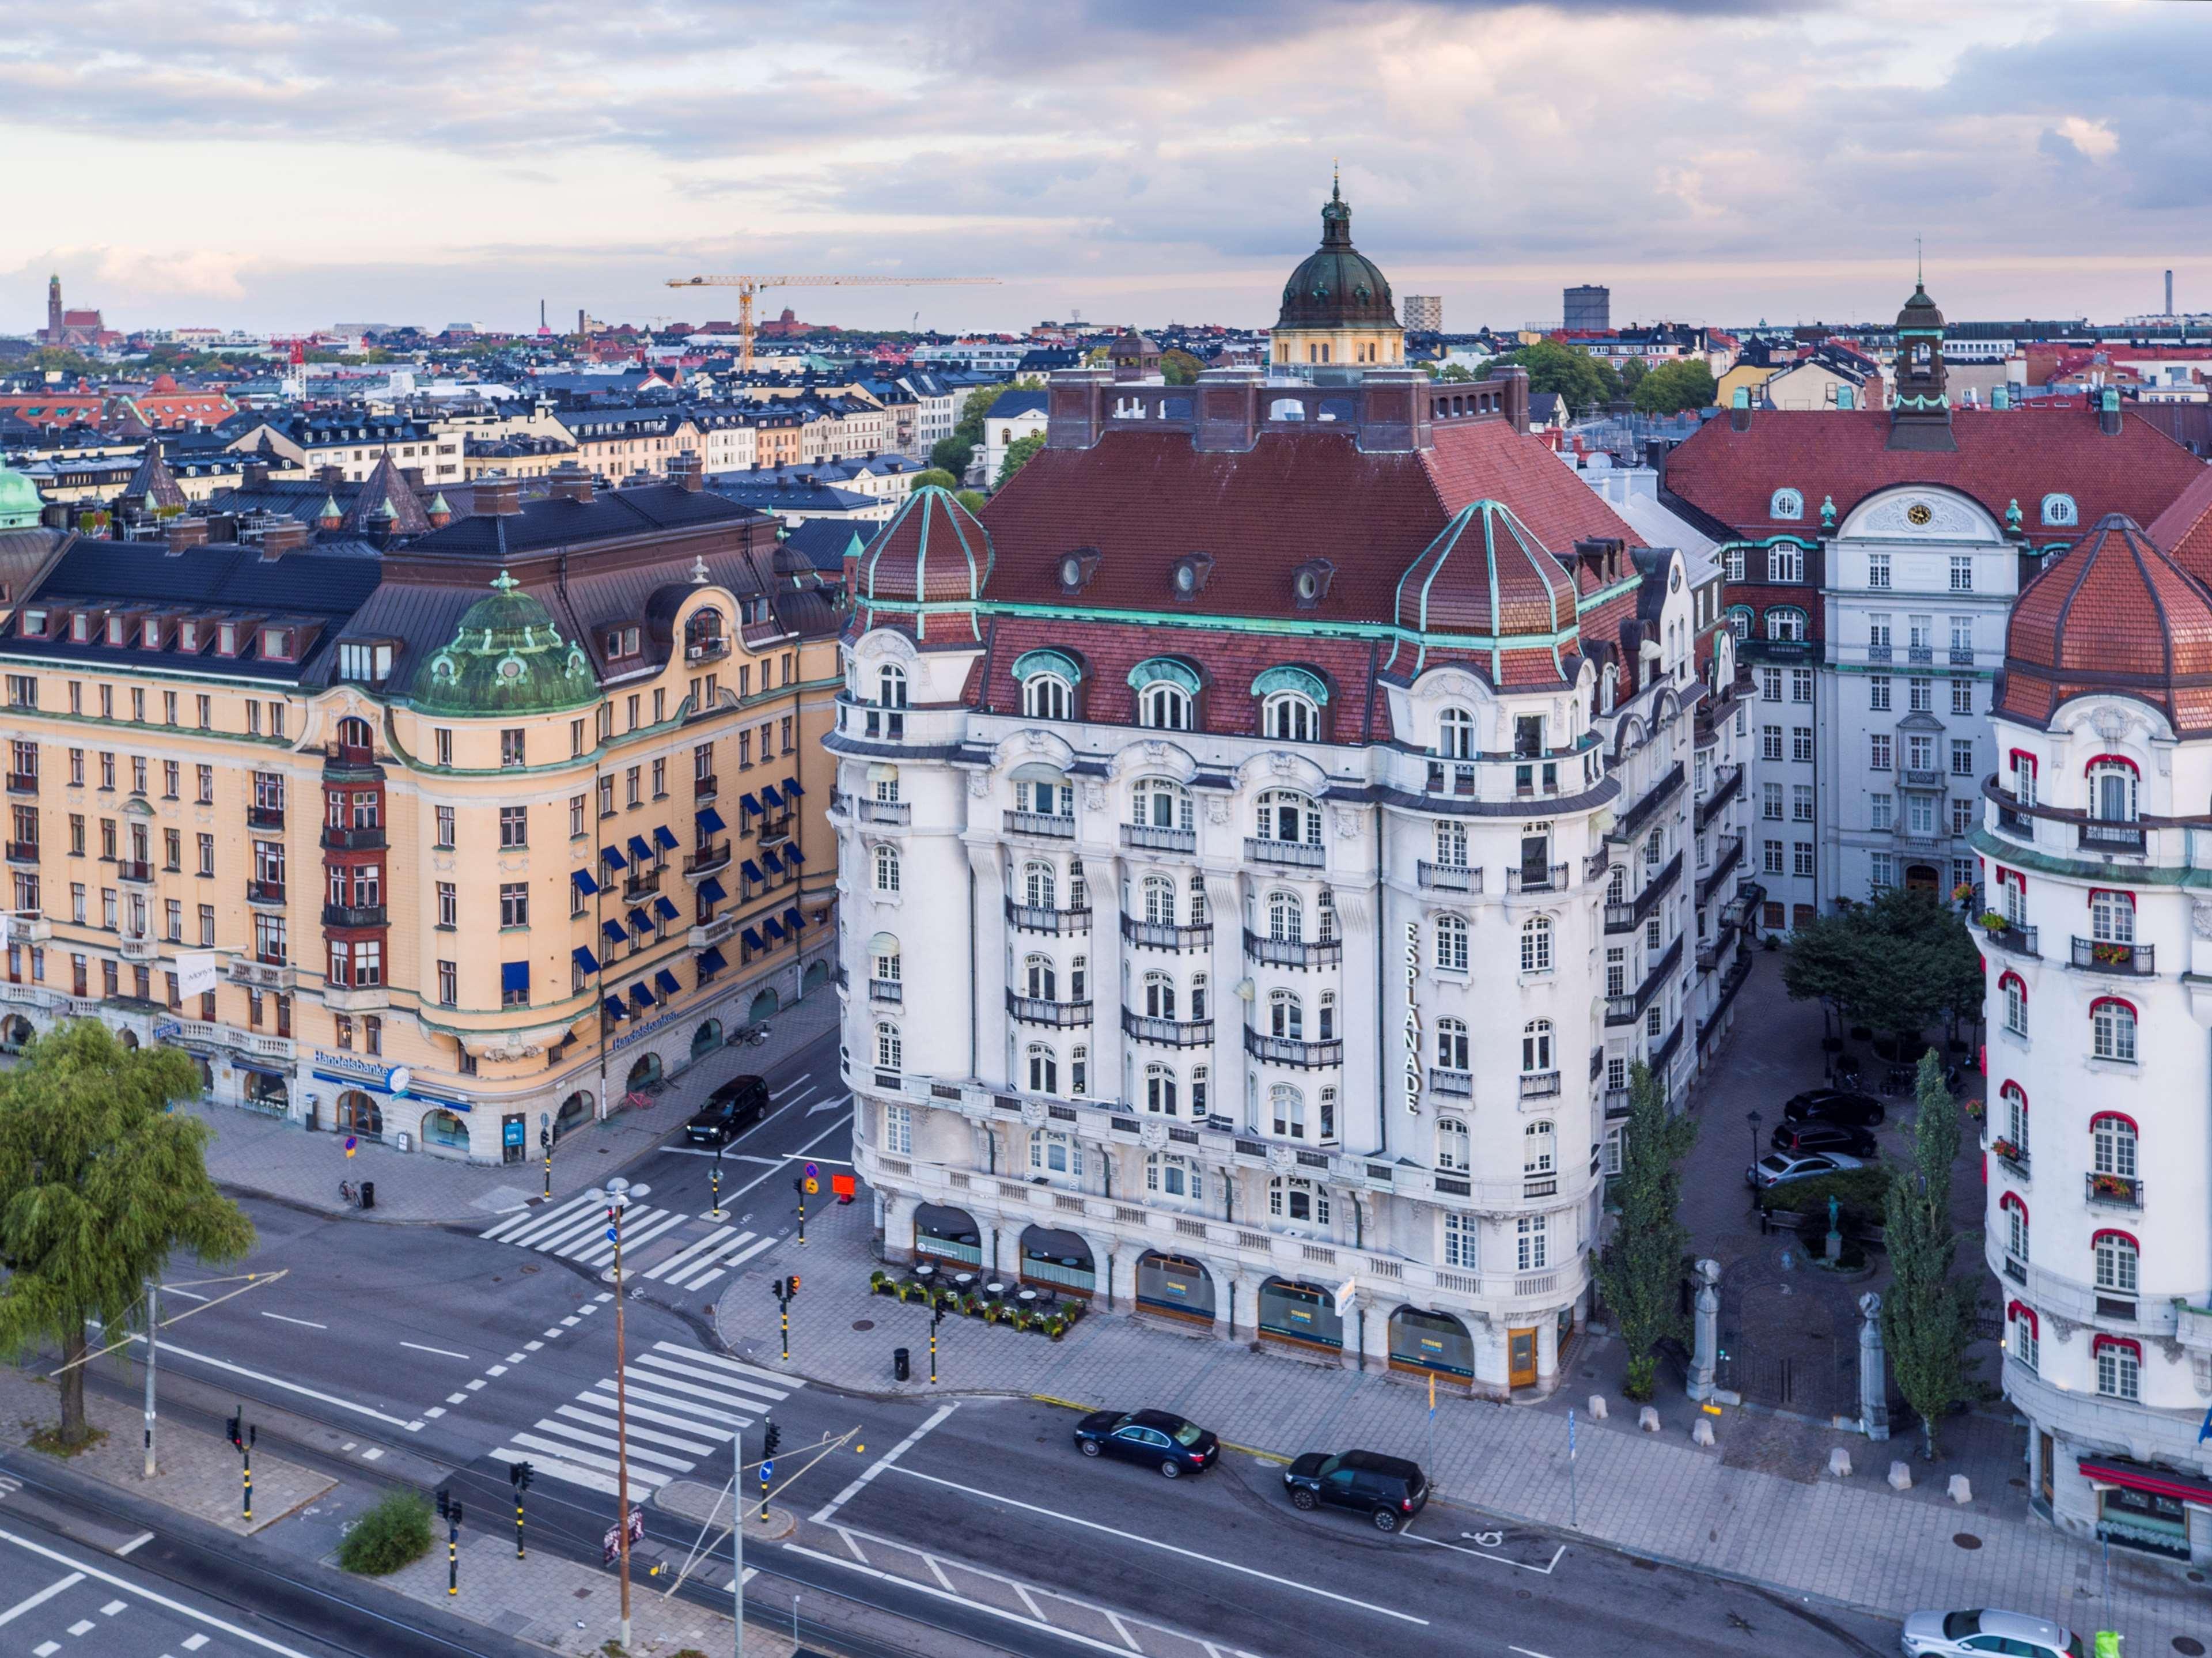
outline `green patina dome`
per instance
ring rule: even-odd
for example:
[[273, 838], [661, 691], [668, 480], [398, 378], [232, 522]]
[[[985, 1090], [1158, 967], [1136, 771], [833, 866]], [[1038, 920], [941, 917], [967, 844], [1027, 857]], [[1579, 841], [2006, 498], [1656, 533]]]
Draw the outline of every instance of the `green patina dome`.
[[0, 530], [37, 527], [45, 503], [34, 483], [22, 473], [0, 468]]
[[491, 584], [494, 592], [473, 604], [461, 619], [453, 641], [431, 656], [416, 675], [412, 701], [424, 713], [462, 716], [546, 713], [596, 702], [599, 688], [582, 648], [564, 638], [544, 606], [503, 571]]

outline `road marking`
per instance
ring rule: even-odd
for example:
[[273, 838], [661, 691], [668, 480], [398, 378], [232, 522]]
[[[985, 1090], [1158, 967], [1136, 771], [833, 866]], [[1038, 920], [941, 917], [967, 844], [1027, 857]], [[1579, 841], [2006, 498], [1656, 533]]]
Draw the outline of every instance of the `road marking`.
[[[666, 1372], [669, 1378], [680, 1377], [713, 1384], [735, 1391], [740, 1402], [750, 1402], [757, 1395], [769, 1406], [787, 1397], [793, 1389], [788, 1384], [778, 1387], [756, 1382], [747, 1376], [730, 1375], [711, 1368], [655, 1351], [638, 1354], [627, 1368], [629, 1376], [649, 1381], [655, 1380], [655, 1373]], [[673, 1382], [663, 1377], [659, 1385], [678, 1385]], [[648, 1367], [641, 1376], [637, 1367]]]
[[946, 1575], [935, 1556], [925, 1552], [921, 1557], [939, 1582], [946, 1591], [957, 1594], [950, 1579]]
[[465, 1392], [458, 1391], [447, 1395], [446, 1402], [449, 1406], [467, 1403], [468, 1394]]
[[[1402, 1533], [1408, 1540], [1445, 1548], [1453, 1552], [1540, 1575], [1551, 1576], [1565, 1552], [1565, 1545], [1559, 1546], [1550, 1561], [1542, 1565], [1528, 1564], [1494, 1552], [1488, 1547], [1465, 1548], [1456, 1544], [1427, 1537], [1406, 1528]], [[1461, 1536], [1474, 1539], [1474, 1534], [1462, 1533]]]
[[[842, 1123], [835, 1123], [826, 1128], [823, 1133], [779, 1161], [778, 1167], [802, 1158], [815, 1147], [847, 1126]], [[769, 1178], [775, 1170], [772, 1169], [764, 1172], [751, 1181], [728, 1194], [726, 1203], [743, 1196]]]
[[464, 1384], [465, 1391], [472, 1393], [482, 1390], [487, 1384], [484, 1380], [478, 1378], [471, 1380]]
[[525, 1344], [525, 1352], [533, 1352], [542, 1350], [544, 1343], [539, 1340], [532, 1340]]
[[738, 1270], [750, 1260], [781, 1241], [778, 1236], [768, 1236], [758, 1238], [738, 1254], [725, 1260], [723, 1263], [679, 1286], [695, 1291], [702, 1289], [729, 1271]]
[[675, 1254], [644, 1272], [642, 1277], [655, 1281], [673, 1273], [684, 1278], [727, 1250], [740, 1247], [754, 1235], [731, 1228], [720, 1228], [689, 1244]]
[[833, 1094], [811, 1105], [806, 1114], [810, 1117], [829, 1110], [845, 1109], [851, 1104], [850, 1096], [841, 1096]]
[[836, 1528], [855, 1558], [863, 1564], [867, 1564], [867, 1559], [857, 1540], [850, 1531], [841, 1527]]
[[[165, 1340], [158, 1344], [160, 1351], [262, 1382], [269, 1386], [352, 1412], [405, 1430], [410, 1427], [409, 1421], [337, 1395], [328, 1394], [190, 1350], [186, 1350]], [[146, 1339], [143, 1333], [132, 1333], [130, 1340], [143, 1344]], [[294, 1649], [270, 1645], [269, 1649], [289, 1653]], [[89, 1321], [94, 1328], [99, 1327], [97, 1321]]]
[[903, 1467], [894, 1470], [901, 1474], [991, 1502], [1011, 1507], [1198, 1561], [1340, 1604], [1350, 1606], [1421, 1626], [1428, 1626], [1426, 1619], [1180, 1546], [1155, 1539]]
[[1105, 1617], [1133, 1651], [1141, 1652], [1142, 1649], [1132, 1636], [1120, 1618], [1110, 1609], [1100, 1607]]
[[[526, 1456], [521, 1449], [510, 1446], [494, 1452], [494, 1455], [510, 1461], [530, 1461], [537, 1473], [608, 1496], [616, 1495], [617, 1485], [612, 1478], [544, 1454]], [[632, 1481], [629, 1499], [634, 1503], [642, 1502], [652, 1495], [651, 1489]]]
[[811, 1096], [815, 1084], [810, 1078], [803, 1088], [790, 1099], [785, 1102], [781, 1108], [787, 1109], [803, 1103]]
[[780, 1390], [778, 1396], [805, 1385], [804, 1382], [722, 1355], [688, 1348], [664, 1341], [655, 1341], [654, 1350], [673, 1355], [684, 1361], [702, 1364], [740, 1378], [750, 1378], [766, 1383]]
[[457, 1358], [467, 1362], [471, 1356], [465, 1353], [402, 1340], [398, 1345], [404, 1348]]
[[446, 1412], [446, 1407], [440, 1406], [426, 1408], [422, 1413], [425, 1418], [434, 1420], [442, 1417]]
[[373, 1447], [365, 1449], [361, 1453], [364, 1460], [372, 1461], [379, 1460], [385, 1454], [382, 1447]]
[[[615, 1436], [574, 1426], [547, 1418], [537, 1424], [537, 1431], [550, 1435], [557, 1435], [601, 1451], [616, 1451], [623, 1442]], [[687, 1472], [694, 1466], [696, 1459], [672, 1456], [663, 1452], [648, 1450], [635, 1443], [627, 1446], [627, 1455], [633, 1463], [641, 1461], [670, 1468], [678, 1473]], [[634, 1432], [629, 1437], [641, 1439], [644, 1436]]]
[[113, 1552], [119, 1556], [126, 1557], [155, 1537], [155, 1533], [149, 1530], [142, 1533], [114, 1549]]
[[485, 1374], [489, 1377], [495, 1377], [504, 1375], [507, 1371], [507, 1366], [501, 1364], [495, 1364], [489, 1367]]
[[63, 1593], [85, 1580], [86, 1574], [82, 1571], [72, 1571], [43, 1590], [35, 1593], [0, 1613], [0, 1625], [3, 1625], [57, 1595]]
[[630, 1388], [623, 1407], [612, 1395], [612, 1383], [604, 1383], [605, 1392], [587, 1391], [578, 1396], [578, 1404], [609, 1412], [625, 1407], [629, 1419], [642, 1419], [724, 1442], [734, 1437], [737, 1426], [750, 1425], [753, 1418], [732, 1418], [722, 1424], [709, 1424], [692, 1418], [653, 1409], [640, 1404], [636, 1388]]
[[[712, 1443], [701, 1443], [671, 1434], [644, 1429], [631, 1424], [626, 1430], [629, 1438], [665, 1446], [690, 1453], [693, 1460], [710, 1455], [714, 1448]], [[623, 1432], [619, 1418], [590, 1412], [569, 1404], [557, 1407], [555, 1413], [609, 1432]], [[550, 1430], [554, 1424], [548, 1419], [540, 1424]], [[684, 1465], [687, 1469], [694, 1464], [688, 1462]]]
[[1510, 1646], [1508, 1649], [1512, 1652], [1522, 1655], [1524, 1658], [1547, 1658], [1547, 1655], [1515, 1646]]
[[264, 1310], [260, 1316], [298, 1326], [322, 1330], [329, 1328], [326, 1325]]
[[[530, 1433], [519, 1433], [510, 1436], [510, 1444], [546, 1453], [572, 1464], [599, 1470], [611, 1476], [616, 1472], [617, 1465], [617, 1458], [588, 1453], [564, 1442], [548, 1440]], [[631, 1465], [627, 1477], [633, 1482], [656, 1487], [666, 1484], [672, 1476], [652, 1470]]]
[[80, 1637], [97, 1627], [91, 1620], [81, 1619], [70, 1627], [67, 1632], [73, 1637]]
[[950, 1401], [939, 1406], [935, 1412], [890, 1452], [864, 1471], [826, 1505], [811, 1517], [816, 1524], [828, 1524], [838, 1510], [859, 1495], [865, 1487], [920, 1441], [944, 1422], [958, 1406], [958, 1401]]
[[811, 1084], [814, 1079], [810, 1074], [803, 1073], [787, 1082], [781, 1089], [772, 1091], [770, 1096], [772, 1100], [780, 1100], [797, 1088]]
[[[5, 1531], [0, 1531], [0, 1541], [9, 1543], [124, 1592], [283, 1658], [310, 1658], [308, 1654], [287, 1647], [138, 1584], [131, 1582]], [[196, 1650], [208, 1643], [205, 1635], [198, 1634], [182, 1643], [188, 1650]]]
[[1024, 1584], [1017, 1582], [1012, 1586], [1032, 1615], [1040, 1622], [1047, 1622], [1043, 1612]]

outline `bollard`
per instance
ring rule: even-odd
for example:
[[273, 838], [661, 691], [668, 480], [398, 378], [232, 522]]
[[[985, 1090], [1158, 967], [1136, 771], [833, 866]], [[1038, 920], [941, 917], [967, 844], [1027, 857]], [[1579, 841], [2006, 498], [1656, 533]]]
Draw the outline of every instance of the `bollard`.
[[1827, 1465], [1827, 1472], [1837, 1478], [1846, 1479], [1852, 1474], [1852, 1464], [1849, 1452], [1845, 1448], [1837, 1447], [1831, 1449]]
[[1948, 1493], [1951, 1501], [1961, 1506], [1970, 1503], [1972, 1499], [1971, 1485], [1967, 1477], [1962, 1474], [1954, 1474], [1948, 1480]]
[[1894, 1490], [1901, 1492], [1911, 1490], [1913, 1483], [1909, 1464], [1903, 1461], [1894, 1461], [1891, 1463], [1887, 1477], [1887, 1483]]
[[1589, 1397], [1588, 1405], [1589, 1413], [1593, 1420], [1607, 1420], [1608, 1412], [1606, 1397], [1601, 1394], [1594, 1394]]
[[1715, 1436], [1711, 1419], [1701, 1414], [1693, 1424], [1691, 1435], [1693, 1443], [1701, 1447], [1712, 1447], [1715, 1442]]
[[898, 1382], [905, 1382], [910, 1380], [910, 1353], [907, 1347], [901, 1346], [894, 1348], [893, 1357], [894, 1379]]
[[1657, 1433], [1662, 1430], [1658, 1413], [1654, 1406], [1645, 1406], [1640, 1409], [1638, 1416], [1638, 1427], [1643, 1432]]

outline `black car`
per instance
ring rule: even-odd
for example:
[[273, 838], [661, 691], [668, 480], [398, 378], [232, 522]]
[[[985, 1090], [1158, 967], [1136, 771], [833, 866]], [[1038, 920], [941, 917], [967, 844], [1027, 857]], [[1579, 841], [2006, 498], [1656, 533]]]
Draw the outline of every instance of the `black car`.
[[1107, 1410], [1091, 1413], [1077, 1424], [1073, 1433], [1076, 1445], [1085, 1457], [1115, 1456], [1154, 1467], [1168, 1479], [1205, 1470], [1218, 1460], [1220, 1447], [1217, 1436], [1172, 1413], [1151, 1410], [1127, 1412]]
[[763, 1120], [770, 1106], [766, 1080], [759, 1076], [739, 1076], [717, 1088], [708, 1097], [706, 1105], [685, 1122], [686, 1139], [696, 1144], [720, 1146], [728, 1143]]
[[1429, 1497], [1429, 1485], [1419, 1467], [1405, 1460], [1358, 1449], [1332, 1455], [1310, 1452], [1297, 1457], [1283, 1476], [1293, 1506], [1308, 1511], [1325, 1503], [1368, 1514], [1377, 1529], [1392, 1533], [1420, 1512]]
[[1878, 1149], [1876, 1138], [1869, 1130], [1845, 1123], [1814, 1119], [1804, 1122], [1779, 1124], [1773, 1131], [1770, 1141], [1774, 1151], [1796, 1155], [1820, 1152], [1841, 1151], [1863, 1158], [1875, 1157]]
[[1881, 1101], [1863, 1093], [1822, 1087], [1803, 1092], [1786, 1102], [1783, 1114], [1787, 1123], [1820, 1121], [1869, 1127], [1880, 1126], [1886, 1121], [1886, 1108]]

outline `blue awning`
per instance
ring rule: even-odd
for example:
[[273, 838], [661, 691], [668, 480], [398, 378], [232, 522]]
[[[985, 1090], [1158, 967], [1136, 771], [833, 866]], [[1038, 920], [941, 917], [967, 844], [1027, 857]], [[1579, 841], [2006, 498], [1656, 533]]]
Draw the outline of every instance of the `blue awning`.
[[803, 864], [805, 860], [804, 854], [796, 844], [793, 843], [783, 848], [783, 856], [794, 865]]
[[782, 914], [782, 918], [795, 936], [803, 930], [803, 920], [799, 910], [795, 907], [785, 908]]
[[775, 848], [763, 847], [759, 849], [759, 861], [771, 874], [781, 874], [784, 869], [781, 861]]
[[726, 958], [718, 947], [710, 947], [697, 957], [697, 969], [702, 979], [707, 976], [724, 970], [727, 965]]
[[598, 973], [600, 969], [600, 964], [591, 949], [580, 945], [572, 950], [572, 962], [576, 968], [587, 974]]
[[763, 810], [757, 796], [749, 792], [741, 795], [738, 804], [742, 813], [760, 814]]
[[612, 869], [622, 870], [627, 868], [627, 863], [619, 848], [612, 846], [602, 847], [600, 854], [602, 860]]
[[682, 987], [674, 975], [668, 969], [663, 968], [656, 970], [653, 981], [655, 986], [664, 994], [670, 997], [680, 995]]
[[763, 930], [767, 937], [772, 939], [781, 940], [787, 936], [785, 927], [781, 920], [771, 915], [763, 921]]
[[650, 1007], [655, 1005], [655, 999], [647, 986], [641, 981], [631, 986], [629, 993], [631, 1002], [639, 1009]]
[[600, 889], [596, 878], [586, 869], [578, 869], [572, 872], [572, 884], [582, 893], [586, 896], [597, 895]]
[[765, 882], [766, 877], [757, 864], [749, 858], [742, 862], [741, 872], [744, 879], [750, 882], [757, 883]]
[[727, 894], [716, 877], [708, 877], [701, 883], [697, 891], [701, 900], [708, 903], [720, 903], [726, 899]]
[[627, 918], [629, 926], [632, 934], [644, 934], [653, 931], [653, 923], [644, 908], [630, 910]]
[[609, 995], [603, 999], [603, 1011], [605, 1017], [612, 1020], [620, 1021], [627, 1017], [627, 1011], [618, 995]]
[[628, 837], [626, 844], [630, 857], [641, 865], [652, 861], [653, 854], [651, 847], [642, 835], [633, 834]]
[[289, 1077], [292, 1073], [286, 1068], [278, 1065], [246, 1057], [234, 1059], [234, 1068], [270, 1078], [283, 1078]]
[[602, 929], [605, 935], [617, 944], [623, 944], [626, 936], [623, 927], [619, 921], [611, 919], [603, 922]]
[[697, 811], [696, 821], [699, 829], [707, 833], [711, 834], [722, 831], [726, 826], [714, 808], [708, 806]]
[[664, 851], [672, 851], [678, 847], [679, 842], [670, 829], [665, 825], [658, 825], [652, 831], [652, 839], [655, 847]]
[[529, 990], [531, 981], [530, 963], [526, 960], [503, 963], [501, 966], [501, 987], [503, 992], [520, 991], [526, 993]]
[[765, 806], [770, 809], [781, 808], [783, 803], [775, 786], [772, 784], [763, 786], [759, 792], [761, 799]]
[[787, 797], [793, 799], [803, 797], [805, 792], [796, 779], [786, 780], [781, 786]]
[[680, 919], [679, 911], [665, 896], [655, 896], [653, 905], [653, 914], [662, 920], [675, 921]]
[[751, 950], [759, 950], [766, 948], [765, 944], [757, 930], [751, 927], [746, 927], [741, 936], [745, 945]]

